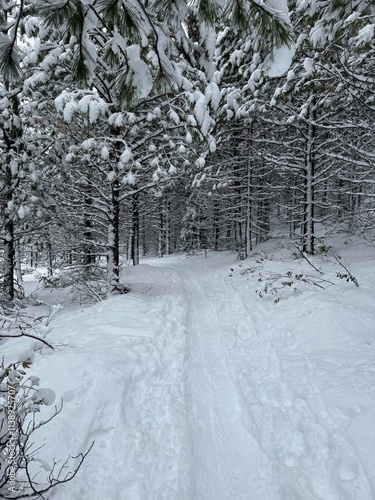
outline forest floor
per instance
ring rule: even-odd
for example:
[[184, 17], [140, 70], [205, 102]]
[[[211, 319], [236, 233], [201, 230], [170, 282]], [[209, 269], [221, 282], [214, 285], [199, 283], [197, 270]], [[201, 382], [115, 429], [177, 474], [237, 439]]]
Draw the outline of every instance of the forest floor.
[[[311, 264], [294, 254], [293, 245], [284, 240], [273, 240], [260, 246], [248, 260], [238, 261], [235, 254], [227, 252], [187, 257], [183, 255], [144, 259], [140, 266], [123, 268], [124, 279], [131, 287], [131, 293], [89, 305], [73, 304], [65, 291], [39, 290], [39, 297], [46, 302], [62, 302], [65, 306], [57, 315], [48, 339], [57, 346], [54, 352], [43, 350], [30, 370], [64, 402], [62, 412], [38, 433], [36, 443], [45, 445], [38, 454], [47, 462], [86, 451], [94, 440], [94, 446], [75, 479], [54, 491], [54, 500], [374, 500], [375, 491], [375, 248], [360, 239], [341, 236], [332, 243], [360, 284], [336, 276], [347, 273], [330, 252], [311, 258]], [[37, 284], [31, 274], [25, 284], [30, 291]], [[7, 354], [20, 348], [18, 340]], [[46, 406], [45, 415], [52, 410]]]

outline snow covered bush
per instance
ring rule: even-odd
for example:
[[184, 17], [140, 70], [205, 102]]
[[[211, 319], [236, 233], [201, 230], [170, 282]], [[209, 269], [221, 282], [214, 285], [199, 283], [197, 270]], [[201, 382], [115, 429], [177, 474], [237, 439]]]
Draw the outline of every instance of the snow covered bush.
[[[44, 288], [53, 288], [68, 289], [72, 296], [72, 300], [81, 303], [91, 303], [101, 301], [106, 298], [108, 291], [105, 273], [107, 269], [102, 269], [98, 266], [83, 267], [79, 264], [75, 265], [69, 265], [61, 269], [59, 275], [50, 277], [42, 275], [38, 279]], [[128, 292], [129, 288], [123, 283], [119, 282], [117, 289], [117, 294], [123, 294]]]
[[[289, 298], [296, 293], [301, 293], [316, 288], [323, 290], [330, 286], [337, 285], [339, 280], [344, 280], [349, 283], [354, 283], [358, 288], [359, 284], [358, 281], [351, 271], [349, 263], [339, 255], [333, 247], [325, 245], [321, 252], [321, 256], [307, 256], [306, 253], [299, 249], [298, 252], [292, 252], [294, 258], [304, 259], [298, 268], [293, 270], [284, 270], [279, 272], [266, 270], [262, 270], [257, 276], [257, 280], [262, 286], [256, 290], [257, 295], [262, 298], [266, 297], [271, 298], [276, 303], [283, 299]], [[261, 264], [260, 259], [255, 262]], [[339, 265], [339, 271], [336, 269]], [[251, 276], [255, 277], [255, 273]]]
[[41, 404], [51, 405], [56, 397], [52, 390], [38, 388], [39, 380], [35, 377], [26, 378], [26, 368], [31, 364], [35, 353], [31, 351], [23, 356], [21, 361], [7, 365], [2, 364], [0, 375], [0, 450], [1, 457], [0, 474], [0, 491], [2, 498], [13, 498], [16, 491], [18, 496], [27, 492], [28, 488], [29, 468], [33, 461], [34, 454], [30, 440], [33, 433], [41, 424], [37, 424], [33, 416], [34, 412], [39, 412]]
[[[51, 466], [42, 458], [41, 453], [42, 444], [38, 442], [37, 435], [39, 429], [49, 424], [62, 410], [62, 403], [54, 407], [54, 411], [45, 417], [42, 411], [42, 406], [52, 406], [55, 400], [55, 393], [51, 389], [39, 387], [39, 378], [32, 375], [28, 376], [27, 371], [35, 359], [35, 349], [44, 344], [52, 348], [44, 339], [40, 338], [33, 349], [29, 349], [21, 353], [16, 361], [5, 363], [3, 358], [0, 367], [0, 498], [6, 499], [35, 498], [44, 498], [43, 495], [59, 484], [69, 481], [74, 478], [89, 450], [85, 454], [80, 454], [76, 457], [70, 456], [64, 461], [54, 461]], [[18, 315], [11, 317], [2, 315], [2, 329], [3, 337], [14, 337], [25, 336], [34, 338], [38, 337], [29, 331], [35, 331], [35, 324], [44, 324], [39, 319], [30, 324], [26, 323], [24, 317]]]
[[267, 296], [273, 297], [273, 302], [277, 303], [282, 299], [287, 298], [295, 293], [307, 290], [312, 286], [324, 289], [327, 283], [333, 284], [319, 277], [310, 276], [310, 275], [302, 273], [295, 273], [289, 271], [284, 274], [274, 273], [259, 273], [258, 281], [262, 283], [262, 288], [255, 291], [261, 298]]

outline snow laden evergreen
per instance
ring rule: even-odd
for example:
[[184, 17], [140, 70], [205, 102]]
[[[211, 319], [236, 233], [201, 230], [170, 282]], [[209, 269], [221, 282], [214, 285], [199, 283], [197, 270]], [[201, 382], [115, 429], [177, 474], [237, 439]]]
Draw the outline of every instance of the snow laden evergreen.
[[[189, 153], [192, 128], [196, 127], [196, 121], [193, 115], [188, 114], [190, 107], [184, 101], [185, 95], [176, 96], [174, 102], [167, 101], [160, 96], [138, 105], [132, 112], [111, 113], [106, 103], [100, 101], [102, 111], [90, 128], [92, 137], [87, 138], [86, 128], [91, 118], [85, 102], [94, 102], [97, 98], [93, 96], [85, 96], [74, 100], [71, 95], [66, 102], [61, 98], [56, 99], [56, 105], [68, 123], [61, 125], [61, 141], [66, 141], [66, 155], [64, 161], [65, 169], [59, 175], [66, 188], [65, 193], [59, 194], [59, 202], [64, 209], [62, 220], [74, 220], [76, 224], [77, 243], [81, 242], [82, 257], [89, 264], [93, 264], [98, 256], [104, 255], [108, 256], [107, 271], [109, 288], [113, 291], [118, 287], [120, 258], [120, 234], [122, 226], [121, 212], [124, 208], [124, 202], [130, 199], [133, 216], [137, 218], [139, 196], [145, 191], [152, 192], [156, 197], [160, 196], [172, 179], [181, 175], [191, 162], [197, 161], [194, 152]], [[76, 116], [74, 125], [69, 125], [70, 118], [65, 115], [74, 105]], [[66, 226], [67, 233], [71, 226]]]
[[[95, 254], [103, 253], [108, 256], [107, 277], [109, 291], [119, 290], [119, 259], [120, 207], [126, 196], [135, 199], [140, 191], [167, 184], [167, 177], [178, 173], [178, 165], [188, 166], [187, 149], [191, 148], [193, 133], [189, 128], [195, 128], [195, 136], [201, 140], [207, 138], [211, 152], [215, 147], [215, 142], [210, 133], [214, 122], [210, 115], [210, 108], [216, 110], [220, 100], [220, 92], [214, 81], [208, 82], [213, 75], [212, 49], [216, 39], [210, 12], [203, 18], [204, 4], [196, 9], [188, 6], [164, 17], [164, 22], [159, 20], [160, 13], [164, 12], [165, 6], [160, 2], [149, 9], [140, 4], [135, 7], [115, 2], [102, 2], [53, 4], [42, 2], [37, 4], [45, 30], [54, 32], [55, 46], [48, 56], [47, 71], [45, 61], [30, 83], [35, 86], [38, 81], [46, 81], [51, 70], [70, 86], [78, 84], [87, 88], [81, 90], [65, 90], [55, 99], [55, 105], [65, 122], [81, 127], [90, 127], [93, 131], [78, 144], [70, 144], [66, 158], [68, 162], [77, 161], [82, 167], [85, 163], [90, 180], [85, 173], [80, 172], [81, 178], [70, 183], [76, 190], [81, 182], [89, 186], [94, 182], [108, 184], [108, 190], [100, 189], [100, 209], [90, 194], [82, 196], [86, 201], [90, 199], [90, 208], [84, 203], [86, 220], [90, 211], [105, 215], [100, 238], [95, 240], [95, 245], [103, 247], [103, 226], [107, 232], [107, 244]], [[253, 3], [258, 17], [277, 19], [275, 33], [284, 30], [287, 34], [287, 25], [275, 10]], [[90, 224], [90, 232], [83, 230], [83, 236], [92, 239], [95, 223], [85, 221], [86, 229]], [[192, 158], [198, 167], [204, 163], [204, 158]], [[92, 172], [99, 163], [99, 178]], [[77, 206], [70, 201], [65, 205]], [[217, 14], [223, 10], [216, 6]], [[182, 24], [184, 19], [188, 19], [187, 25]]]
[[[33, 52], [34, 43], [30, 40], [33, 36], [36, 19], [25, 12], [27, 3], [2, 2], [0, 22], [2, 34], [0, 40], [0, 125], [2, 132], [0, 143], [1, 158], [0, 173], [1, 219], [0, 236], [3, 243], [3, 277], [2, 281], [3, 299], [10, 300], [22, 297], [22, 280], [20, 270], [21, 259], [20, 248], [45, 226], [43, 219], [46, 207], [50, 205], [50, 197], [42, 184], [44, 155], [53, 141], [50, 134], [39, 120], [37, 111], [40, 94], [36, 95], [30, 92], [26, 83], [27, 77], [33, 70], [34, 64]], [[17, 283], [14, 282], [14, 273], [17, 272]]]
[[[57, 170], [66, 190], [57, 194], [62, 205], [76, 222], [77, 239], [83, 241], [84, 263], [91, 264], [101, 255], [107, 256], [107, 285], [110, 292], [123, 290], [119, 282], [121, 206], [126, 198], [133, 198], [133, 212], [137, 212], [136, 202], [140, 192], [153, 189], [156, 194], [176, 175], [189, 165], [189, 149], [193, 162], [200, 160], [191, 148], [194, 133], [202, 141], [208, 134], [211, 122], [199, 103], [203, 95], [199, 88], [205, 81], [203, 72], [189, 71], [196, 81], [189, 81], [180, 73], [181, 90], [177, 83], [159, 90], [161, 75], [154, 49], [151, 45], [143, 49], [149, 53], [150, 63], [148, 67], [140, 58], [141, 46], [134, 44], [115, 56], [113, 42], [119, 38], [104, 35], [108, 40], [104, 47], [92, 34], [92, 45], [97, 63], [93, 77], [94, 90], [87, 89], [63, 91], [54, 99], [54, 105], [60, 116], [59, 128], [56, 132], [59, 142], [58, 149], [65, 152], [63, 162], [66, 167], [61, 173]], [[64, 65], [67, 58], [72, 57], [71, 64], [76, 64], [68, 45], [61, 64], [61, 54], [54, 62], [54, 74], [63, 76], [67, 84], [74, 85], [70, 72], [64, 73]], [[108, 50], [111, 54], [113, 72], [107, 72]], [[127, 82], [119, 81], [119, 73], [127, 68]], [[159, 81], [158, 85], [154, 88], [153, 76]], [[35, 77], [42, 80], [46, 77], [41, 73]], [[102, 22], [99, 16], [97, 22]]]
[[[310, 254], [315, 251], [315, 224], [341, 222], [352, 228], [371, 223], [372, 174], [371, 129], [373, 109], [373, 32], [374, 10], [370, 2], [276, 2], [180, 3], [160, 2], [132, 5], [107, 0], [87, 2], [36, 2], [4, 3], [1, 59], [5, 129], [9, 130], [7, 114], [12, 109], [13, 136], [20, 136], [12, 142], [11, 155], [19, 156], [26, 133], [37, 142], [41, 157], [34, 168], [41, 169], [45, 183], [41, 189], [40, 173], [24, 177], [25, 186], [34, 185], [47, 196], [45, 201], [38, 193], [36, 205], [17, 199], [10, 184], [3, 194], [12, 200], [13, 213], [32, 220], [33, 232], [20, 246], [30, 252], [48, 253], [51, 273], [53, 261], [79, 262], [84, 270], [92, 267], [100, 255], [109, 256], [108, 290], [118, 288], [119, 248], [130, 248], [135, 264], [148, 236], [161, 254], [163, 236], [170, 233], [166, 206], [173, 195], [173, 186], [192, 185], [197, 191], [191, 196], [189, 190], [179, 189], [176, 211], [186, 205], [186, 215], [190, 210], [189, 200], [200, 199], [209, 215], [204, 229], [209, 246], [235, 248], [248, 255], [254, 245], [267, 238], [270, 219], [275, 213], [289, 223], [291, 233]], [[5, 241], [7, 270], [14, 261], [14, 246]], [[187, 218], [173, 225], [173, 242], [181, 229], [185, 239]], [[95, 197], [86, 185], [92, 183], [104, 188]], [[11, 235], [15, 215], [10, 216], [4, 234]], [[4, 282], [8, 295], [12, 293], [10, 270]], [[46, 225], [41, 246], [37, 231]], [[49, 206], [49, 216], [40, 207]], [[146, 202], [156, 209], [146, 210]], [[2, 141], [5, 152], [10, 144]]]
[[[224, 224], [226, 219], [233, 221], [231, 234], [237, 248], [249, 255], [253, 242], [258, 242], [268, 234], [267, 220], [271, 214], [289, 222], [291, 235], [298, 239], [304, 251], [312, 254], [315, 250], [315, 226], [319, 223], [328, 226], [340, 222], [352, 229], [371, 223], [373, 187], [371, 134], [374, 108], [372, 99], [374, 82], [370, 75], [374, 63], [373, 40], [371, 27], [374, 20], [374, 9], [370, 2], [356, 2], [349, 5], [345, 2], [291, 2], [289, 12], [295, 35], [295, 44], [275, 49], [272, 56], [264, 56], [251, 36], [245, 36], [239, 44], [229, 29], [224, 29], [219, 37], [216, 51], [217, 65], [220, 71], [222, 102], [218, 116], [219, 127], [215, 135], [218, 146], [217, 153], [207, 163], [204, 174], [206, 190], [218, 198]], [[224, 231], [220, 239], [225, 243]], [[222, 194], [216, 194], [219, 185]]]
[[[265, 2], [200, 2], [196, 4], [162, 2], [130, 4], [111, 0], [51, 2], [47, 0], [11, 2], [2, 1], [2, 35], [0, 47], [0, 71], [2, 76], [3, 114], [11, 108], [14, 117], [10, 134], [14, 139], [4, 141], [4, 150], [8, 152], [4, 177], [7, 187], [7, 202], [15, 203], [13, 191], [14, 161], [11, 156], [20, 155], [20, 142], [26, 131], [31, 135], [40, 127], [50, 137], [38, 142], [44, 159], [53, 160], [57, 169], [70, 153], [63, 148], [75, 146], [75, 158], [87, 156], [83, 151], [90, 140], [95, 140], [99, 144], [98, 157], [105, 156], [106, 147], [111, 153], [105, 160], [125, 165], [125, 174], [110, 169], [102, 175], [111, 186], [111, 203], [112, 217], [109, 227], [114, 227], [123, 196], [119, 192], [118, 182], [132, 184], [134, 179], [138, 179], [134, 192], [151, 186], [148, 179], [145, 186], [140, 185], [144, 167], [136, 164], [145, 145], [130, 139], [130, 146], [124, 139], [123, 129], [128, 119], [121, 114], [133, 113], [132, 134], [137, 126], [158, 136], [156, 148], [160, 148], [160, 136], [168, 145], [163, 148], [171, 150], [164, 155], [160, 150], [151, 160], [153, 151], [148, 151], [153, 182], [166, 183], [164, 172], [173, 173], [178, 157], [171, 160], [173, 147], [179, 148], [184, 141], [191, 150], [193, 133], [186, 128], [196, 127], [196, 137], [208, 138], [209, 150], [213, 150], [215, 141], [210, 135], [214, 122], [210, 112], [217, 107], [219, 91], [216, 86], [214, 56], [217, 22], [230, 24], [240, 33], [247, 29], [257, 29], [269, 42], [279, 44], [290, 40], [291, 30], [284, 3], [281, 11], [272, 0]], [[78, 145], [69, 140], [62, 145], [56, 140], [61, 138], [59, 122], [53, 123], [52, 102], [61, 114], [62, 121], [82, 128], [81, 113], [88, 116], [84, 126], [96, 128], [95, 134], [87, 134]], [[5, 221], [5, 269], [4, 292], [9, 298], [13, 298], [12, 269], [14, 258], [13, 215]], [[118, 288], [118, 231], [116, 227], [108, 233], [109, 263], [109, 288]], [[154, 110], [159, 108], [163, 116], [158, 130], [148, 128]], [[34, 116], [27, 125], [21, 118], [26, 101]], [[29, 205], [16, 203], [16, 210], [23, 214], [31, 211]], [[65, 191], [49, 178], [51, 194]], [[50, 223], [48, 233], [56, 235], [56, 223]], [[97, 121], [109, 124], [98, 133]], [[51, 237], [47, 236], [45, 246], [51, 250]], [[50, 221], [56, 221], [53, 209]], [[55, 169], [46, 167], [50, 174]], [[159, 120], [157, 110], [154, 120]]]

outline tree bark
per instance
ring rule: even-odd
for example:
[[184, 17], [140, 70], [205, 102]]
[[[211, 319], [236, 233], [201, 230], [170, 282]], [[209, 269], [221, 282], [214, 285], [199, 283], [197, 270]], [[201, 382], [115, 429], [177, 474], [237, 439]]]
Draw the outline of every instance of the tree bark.
[[[12, 301], [15, 295], [14, 279], [15, 263], [15, 232], [13, 219], [8, 210], [8, 206], [13, 200], [15, 190], [19, 181], [13, 174], [10, 165], [12, 160], [12, 156], [11, 152], [18, 147], [16, 141], [22, 134], [21, 130], [14, 129], [9, 132], [3, 129], [4, 139], [8, 153], [5, 158], [5, 164], [3, 168], [5, 171], [3, 192], [5, 192], [3, 209], [4, 219], [4, 269], [3, 292], [6, 299]], [[13, 113], [18, 116], [19, 112], [19, 103], [18, 98], [13, 97]]]

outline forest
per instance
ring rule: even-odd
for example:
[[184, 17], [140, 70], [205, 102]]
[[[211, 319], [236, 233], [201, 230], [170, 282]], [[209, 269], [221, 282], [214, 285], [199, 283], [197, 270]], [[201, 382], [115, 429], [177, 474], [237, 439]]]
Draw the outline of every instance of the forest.
[[[282, 227], [299, 255], [312, 266], [314, 257], [331, 250], [324, 239], [336, 231], [360, 237], [374, 246], [375, 200], [375, 7], [372, 0], [171, 0], [0, 0], [0, 313], [4, 337], [27, 336], [50, 346], [44, 335], [58, 308], [54, 303], [41, 321], [23, 316], [24, 307], [37, 304], [29, 297], [24, 275], [42, 266], [47, 271], [38, 279], [45, 288], [62, 290], [71, 287], [77, 304], [116, 300], [129, 292], [127, 273], [135, 273], [142, 259], [177, 255], [200, 256], [212, 252], [231, 251], [239, 263], [252, 257], [270, 238], [275, 227]], [[33, 363], [29, 354], [0, 367], [1, 395], [11, 383], [23, 389], [21, 428], [38, 405], [48, 404], [48, 390], [28, 404], [31, 389], [22, 385], [23, 371]], [[25, 498], [27, 494], [43, 497], [54, 485], [69, 480], [51, 474], [46, 486], [39, 490], [28, 474], [21, 493], [1, 498]], [[5, 457], [10, 441], [3, 404], [0, 399], [0, 453]], [[339, 266], [338, 276], [355, 283], [356, 279], [335, 251], [330, 251]], [[27, 441], [37, 424], [17, 444], [23, 460], [28, 460]], [[0, 468], [0, 494], [7, 483], [8, 467]], [[188, 496], [159, 496], [168, 500], [196, 498]], [[134, 495], [128, 499], [160, 498]]]
[[[139, 255], [165, 255], [179, 250], [232, 249], [246, 257], [256, 244], [268, 238], [271, 219], [276, 217], [288, 224], [291, 234], [306, 252], [313, 255], [317, 244], [314, 227], [319, 222], [327, 228], [337, 224], [351, 231], [363, 231], [372, 226], [374, 186], [374, 9], [371, 1], [299, 1], [278, 3], [285, 10], [278, 11], [273, 2], [231, 2], [223, 9], [215, 3], [177, 6], [161, 1], [151, 7], [107, 0], [81, 1], [2, 1], [0, 58], [1, 82], [1, 192], [2, 298], [6, 301], [22, 296], [21, 263], [46, 262], [51, 280], [55, 269], [65, 269], [82, 280], [93, 274], [96, 280], [104, 280], [107, 292], [121, 291], [119, 272], [122, 257], [139, 264]], [[104, 257], [107, 261], [106, 271], [98, 265]]]

